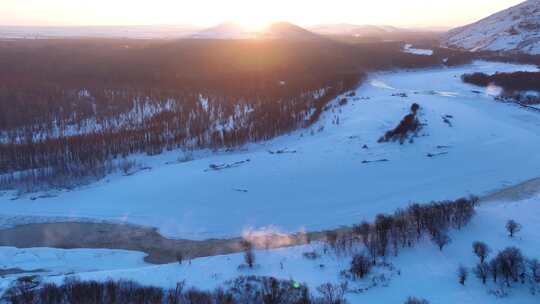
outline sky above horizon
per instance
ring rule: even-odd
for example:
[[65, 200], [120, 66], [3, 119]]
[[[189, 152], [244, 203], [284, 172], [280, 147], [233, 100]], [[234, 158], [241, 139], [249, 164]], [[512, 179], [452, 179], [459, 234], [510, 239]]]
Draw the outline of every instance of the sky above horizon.
[[250, 26], [257, 26], [274, 21], [287, 21], [302, 25], [308, 25], [329, 23], [378, 24], [413, 27], [432, 26], [458, 26], [470, 23], [496, 12], [522, 2], [522, 0], [455, 0], [451, 1], [431, 0], [378, 0], [374, 1], [356, 0], [272, 0], [189, 0], [91, 0], [0, 0], [0, 24], [5, 25], [75, 26], [86, 25], [144, 25], [167, 24], [192, 24], [202, 26], [208, 26], [227, 21], [233, 21]]

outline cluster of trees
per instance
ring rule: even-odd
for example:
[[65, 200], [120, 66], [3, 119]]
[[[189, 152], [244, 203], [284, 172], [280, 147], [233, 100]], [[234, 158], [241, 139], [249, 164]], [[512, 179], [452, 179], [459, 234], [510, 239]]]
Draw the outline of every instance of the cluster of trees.
[[[495, 284], [499, 282], [509, 287], [514, 283], [520, 282], [524, 284], [528, 282], [532, 284], [531, 290], [535, 293], [537, 284], [540, 284], [540, 262], [537, 258], [529, 259], [525, 257], [519, 248], [513, 247], [508, 247], [498, 252], [496, 256], [488, 260], [492, 250], [485, 242], [477, 241], [472, 244], [473, 253], [477, 256], [479, 260], [477, 264], [472, 270], [473, 274], [485, 285], [490, 277]], [[505, 226], [510, 238], [514, 237], [516, 233], [520, 231], [521, 225], [513, 220], [509, 220]], [[460, 266], [458, 270], [459, 283], [464, 285], [468, 277], [469, 271], [466, 267]]]
[[462, 74], [462, 80], [467, 83], [473, 84], [479, 86], [485, 87], [491, 84], [501, 87], [506, 91], [510, 92], [515, 91], [527, 91], [529, 90], [540, 91], [540, 72], [515, 72], [511, 73], [497, 73], [490, 75], [483, 73]]
[[[540, 284], [540, 262], [537, 258], [529, 259], [525, 257], [519, 248], [513, 247], [508, 247], [498, 252], [497, 255], [488, 261], [487, 258], [491, 252], [489, 248], [485, 243], [479, 242], [473, 243], [473, 251], [478, 256], [479, 260], [478, 264], [471, 270], [477, 278], [481, 280], [485, 285], [490, 277], [494, 283], [503, 282], [508, 288], [514, 283], [519, 282], [523, 284], [529, 282], [533, 284]], [[467, 271], [463, 270], [464, 275], [460, 275], [460, 281], [464, 284]]]
[[[511, 246], [503, 249], [490, 259], [488, 259], [493, 250], [485, 243], [480, 241], [475, 241], [472, 245], [473, 254], [478, 257], [478, 262], [473, 268], [469, 269], [467, 267], [460, 265], [457, 272], [458, 280], [460, 284], [465, 285], [471, 271], [485, 286], [490, 279], [495, 284], [499, 285], [501, 289], [494, 291], [494, 295], [503, 296], [507, 294], [502, 288], [509, 287], [516, 283], [530, 284], [530, 291], [534, 294], [540, 290], [540, 261], [536, 258], [527, 258], [519, 248]], [[509, 220], [505, 226], [509, 237], [512, 238], [520, 231], [521, 225], [513, 220]]]
[[329, 246], [338, 253], [354, 252], [358, 245], [363, 245], [365, 253], [354, 256], [351, 266], [351, 272], [360, 278], [368, 273], [371, 268], [366, 265], [368, 261], [375, 264], [378, 257], [384, 257], [390, 254], [397, 256], [400, 248], [412, 247], [425, 236], [430, 238], [442, 249], [450, 240], [447, 233], [450, 228], [460, 229], [470, 222], [475, 213], [475, 207], [478, 201], [476, 197], [462, 198], [452, 201], [435, 202], [425, 205], [414, 204], [407, 208], [398, 210], [392, 215], [379, 214], [373, 223], [364, 222], [354, 226], [352, 230], [339, 233], [332, 231], [327, 233], [326, 238]]
[[410, 109], [410, 113], [405, 116], [400, 122], [397, 127], [387, 132], [379, 139], [379, 143], [384, 142], [395, 141], [399, 141], [402, 145], [408, 138], [412, 143], [414, 135], [415, 137], [421, 129], [422, 125], [419, 120], [417, 115], [420, 107], [417, 103], [413, 103]]
[[346, 304], [343, 287], [330, 284], [325, 284], [317, 288], [318, 294], [313, 296], [307, 286], [290, 280], [279, 280], [271, 277], [243, 276], [229, 282], [225, 288], [218, 288], [213, 291], [203, 291], [193, 288], [187, 288], [184, 282], [178, 283], [176, 288], [170, 289], [142, 286], [132, 281], [110, 281], [106, 282], [70, 280], [61, 285], [51, 284], [46, 284], [39, 288], [29, 288], [22, 280], [5, 294], [4, 299], [14, 304], [77, 304], [81, 303], [108, 304], [112, 303], [123, 304], [238, 304], [250, 303], [273, 304]]

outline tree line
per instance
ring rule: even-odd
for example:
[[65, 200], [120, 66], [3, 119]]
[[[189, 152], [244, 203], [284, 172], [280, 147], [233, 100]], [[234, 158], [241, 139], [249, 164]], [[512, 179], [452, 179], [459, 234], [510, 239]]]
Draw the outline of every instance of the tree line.
[[25, 277], [19, 278], [17, 284], [6, 292], [3, 299], [13, 304], [70, 304], [81, 303], [108, 304], [112, 303], [121, 304], [246, 304], [250, 303], [273, 304], [346, 304], [343, 288], [330, 284], [324, 284], [317, 288], [317, 293], [313, 294], [306, 285], [298, 283], [292, 280], [281, 280], [271, 277], [249, 276], [240, 276], [224, 286], [211, 291], [203, 291], [193, 287], [188, 288], [184, 282], [177, 283], [175, 288], [167, 289], [156, 287], [144, 286], [132, 281], [109, 281], [105, 282], [69, 280], [60, 285], [48, 283], [39, 288], [31, 288], [35, 283], [33, 277]]
[[540, 92], [540, 72], [515, 72], [511, 73], [497, 73], [490, 75], [483, 73], [462, 74], [462, 80], [467, 83], [473, 84], [479, 86], [485, 87], [491, 84], [501, 87], [508, 92], [533, 90]]
[[326, 239], [329, 247], [338, 253], [354, 252], [358, 245], [363, 245], [365, 259], [356, 259], [358, 268], [367, 267], [363, 263], [369, 261], [374, 265], [378, 258], [384, 258], [390, 254], [397, 256], [401, 248], [412, 247], [424, 237], [428, 237], [442, 250], [451, 240], [448, 234], [449, 229], [460, 229], [470, 222], [475, 213], [475, 207], [478, 201], [477, 196], [476, 197], [462, 198], [452, 201], [433, 202], [426, 205], [414, 204], [405, 209], [399, 209], [392, 215], [379, 214], [373, 223], [366, 222], [356, 225], [351, 229], [340, 233], [333, 231], [327, 232]]

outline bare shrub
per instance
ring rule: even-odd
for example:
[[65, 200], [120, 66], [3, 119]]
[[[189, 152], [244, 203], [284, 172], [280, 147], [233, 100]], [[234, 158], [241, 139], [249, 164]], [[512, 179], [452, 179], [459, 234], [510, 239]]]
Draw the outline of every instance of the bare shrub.
[[350, 270], [349, 270], [354, 277], [362, 279], [365, 276], [370, 273], [371, 270], [373, 265], [371, 261], [368, 257], [363, 254], [358, 254], [353, 257], [350, 267]]
[[521, 225], [515, 221], [513, 220], [509, 220], [506, 225], [505, 227], [509, 234], [510, 238], [513, 238], [515, 234], [519, 232], [521, 229]]
[[335, 285], [327, 283], [317, 287], [317, 291], [322, 295], [322, 300], [321, 304], [346, 304], [347, 302], [344, 297], [346, 290], [346, 285]]
[[459, 283], [462, 285], [465, 285], [465, 283], [468, 277], [468, 270], [464, 266], [460, 266], [457, 271]]
[[255, 261], [255, 255], [253, 251], [253, 245], [251, 242], [243, 240], [245, 241], [242, 242], [242, 246], [244, 250], [244, 260], [246, 264], [249, 268], [253, 268]]
[[414, 297], [409, 297], [405, 302], [404, 304], [429, 304], [429, 300], [428, 302], [427, 300]]

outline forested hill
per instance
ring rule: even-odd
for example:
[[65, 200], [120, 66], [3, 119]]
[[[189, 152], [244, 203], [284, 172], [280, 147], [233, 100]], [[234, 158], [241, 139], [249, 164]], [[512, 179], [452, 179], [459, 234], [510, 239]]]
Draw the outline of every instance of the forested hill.
[[12, 188], [22, 183], [27, 184], [45, 180], [50, 184], [62, 187], [67, 179], [78, 181], [82, 177], [100, 177], [114, 169], [114, 159], [136, 153], [160, 154], [164, 149], [235, 147], [247, 142], [265, 140], [301, 127], [306, 127], [316, 120], [328, 102], [358, 85], [368, 70], [397, 67], [424, 67], [442, 64], [443, 58], [463, 56], [445, 51], [436, 52], [434, 56], [418, 56], [401, 52], [401, 43], [347, 44], [325, 39], [314, 41], [268, 40], [182, 40], [176, 41], [92, 39], [64, 39], [0, 41], [0, 188]]

